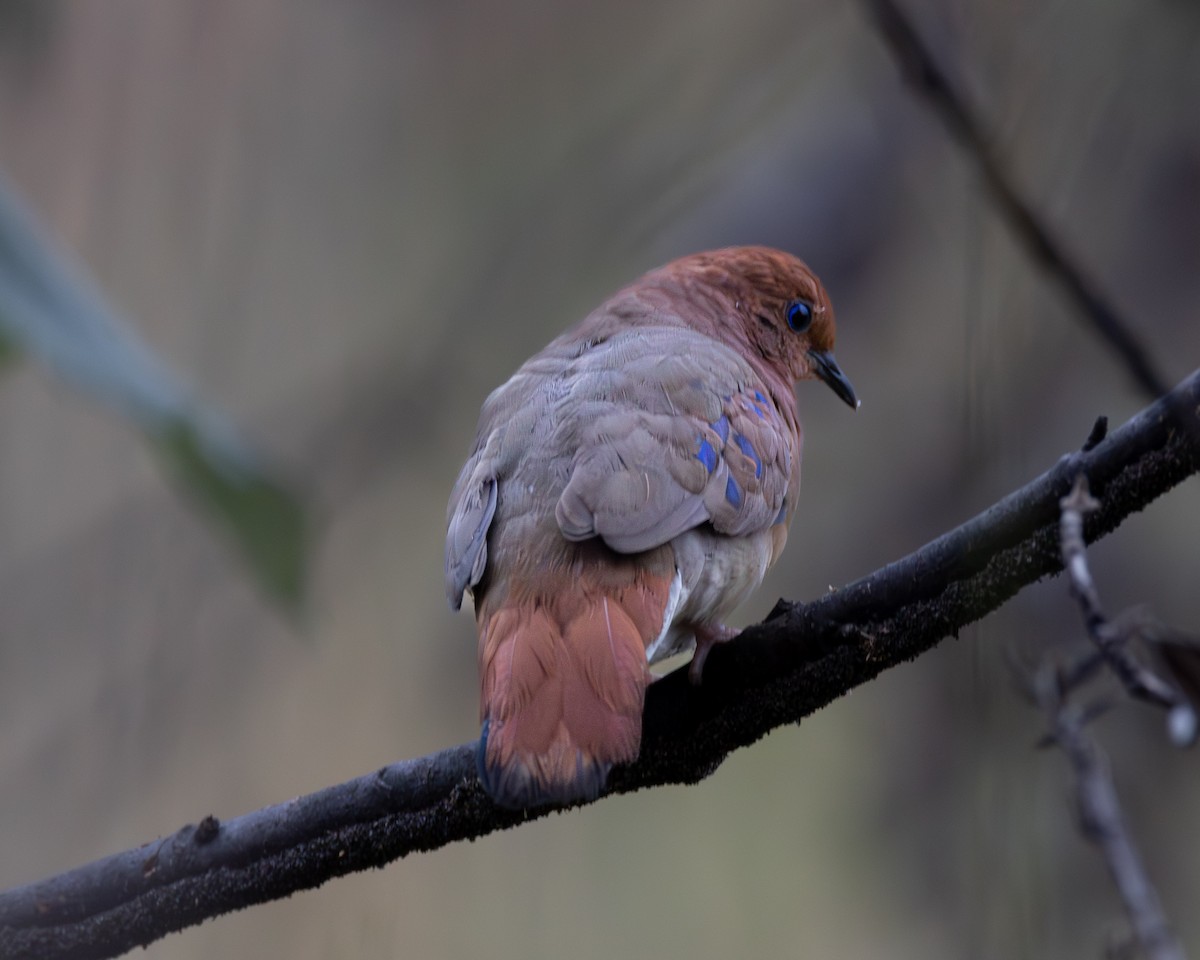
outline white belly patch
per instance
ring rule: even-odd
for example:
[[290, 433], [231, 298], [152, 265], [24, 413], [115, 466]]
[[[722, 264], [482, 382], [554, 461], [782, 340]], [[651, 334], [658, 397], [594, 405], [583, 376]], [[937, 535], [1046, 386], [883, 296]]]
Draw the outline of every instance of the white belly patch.
[[662, 628], [658, 636], [646, 649], [647, 662], [651, 664], [688, 649], [687, 639], [671, 635], [680, 632], [671, 630], [676, 614], [687, 598], [680, 572], [677, 567], [670, 588], [667, 603], [664, 610], [664, 619]]
[[694, 645], [694, 624], [719, 624], [758, 587], [770, 566], [772, 534], [767, 530], [734, 539], [724, 537], [699, 527], [674, 539], [676, 569], [665, 608], [663, 625], [659, 634], [646, 650], [647, 661], [651, 664], [691, 649]]

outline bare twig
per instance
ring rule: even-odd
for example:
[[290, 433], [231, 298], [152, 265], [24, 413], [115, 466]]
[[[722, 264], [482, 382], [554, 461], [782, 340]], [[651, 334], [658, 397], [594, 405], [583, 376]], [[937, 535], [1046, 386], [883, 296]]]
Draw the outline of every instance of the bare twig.
[[[1050, 722], [1050, 738], [1065, 752], [1075, 774], [1084, 835], [1100, 848], [1128, 915], [1138, 944], [1150, 960], [1184, 960], [1184, 952], [1171, 930], [1156, 891], [1149, 878], [1117, 798], [1107, 758], [1086, 730], [1092, 711], [1070, 703], [1071, 686], [1064, 684], [1061, 672], [1049, 662], [1039, 672], [1036, 685], [1040, 703]], [[1060, 539], [1064, 566], [1068, 573], [1071, 591], [1079, 603], [1087, 630], [1106, 660], [1130, 692], [1176, 710], [1191, 710], [1181, 695], [1143, 666], [1125, 649], [1129, 636], [1119, 634], [1104, 616], [1088, 565], [1083, 534], [1084, 515], [1100, 508], [1100, 504], [1089, 494], [1086, 476], [1080, 473], [1070, 494], [1061, 501]]]
[[1133, 328], [1067, 251], [1009, 178], [976, 112], [940, 66], [906, 14], [895, 0], [865, 0], [883, 36], [909, 77], [947, 127], [977, 163], [989, 193], [1020, 243], [1063, 289], [1079, 311], [1122, 360], [1131, 377], [1151, 399], [1167, 393], [1167, 383]]
[[[608, 793], [622, 793], [662, 784], [695, 782], [711, 774], [732, 750], [752, 743], [780, 725], [796, 722], [890, 667], [914, 658], [1001, 605], [1023, 587], [1062, 568], [1058, 544], [1058, 502], [1082, 470], [1103, 494], [1103, 506], [1090, 516], [1084, 535], [1095, 540], [1200, 468], [1200, 446], [1168, 423], [1165, 398], [1149, 407], [1092, 450], [1065, 456], [1055, 467], [965, 524], [876, 573], [807, 604], [780, 603], [767, 621], [712, 651], [701, 687], [690, 684], [684, 667], [654, 684], [647, 695], [641, 756], [635, 764], [612, 771]], [[549, 811], [511, 812], [493, 806], [475, 779], [472, 744], [465, 744], [220, 824], [184, 828], [167, 838], [0, 895], [0, 956], [109, 957], [224, 912], [289, 895], [350, 872], [381, 866], [400, 857], [507, 828]], [[1175, 391], [1178, 405], [1200, 409], [1199, 370]]]
[[1052, 700], [1045, 705], [1051, 719], [1053, 739], [1069, 759], [1076, 778], [1080, 811], [1085, 836], [1100, 848], [1131, 922], [1135, 936], [1146, 956], [1154, 960], [1183, 960], [1185, 954], [1170, 928], [1155, 889], [1146, 872], [1119, 803], [1106, 757], [1086, 731], [1085, 717], [1068, 705], [1056, 704]]
[[1181, 692], [1160, 678], [1133, 655], [1129, 648], [1130, 635], [1119, 622], [1113, 624], [1104, 614], [1088, 567], [1083, 533], [1084, 515], [1099, 509], [1100, 504], [1090, 495], [1086, 475], [1080, 472], [1069, 495], [1060, 501], [1061, 513], [1060, 530], [1064, 567], [1068, 574], [1071, 591], [1079, 603], [1088, 633], [1102, 656], [1131, 695], [1158, 705], [1170, 711], [1191, 710], [1191, 706]]

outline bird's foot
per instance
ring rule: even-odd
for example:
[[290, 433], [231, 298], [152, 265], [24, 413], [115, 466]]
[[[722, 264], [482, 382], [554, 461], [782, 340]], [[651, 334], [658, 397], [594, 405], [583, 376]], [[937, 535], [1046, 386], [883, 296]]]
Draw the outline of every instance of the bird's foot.
[[695, 644], [695, 651], [689, 669], [689, 680], [693, 686], [700, 686], [704, 665], [709, 652], [715, 645], [729, 641], [738, 635], [739, 631], [721, 624], [698, 625], [694, 628]]

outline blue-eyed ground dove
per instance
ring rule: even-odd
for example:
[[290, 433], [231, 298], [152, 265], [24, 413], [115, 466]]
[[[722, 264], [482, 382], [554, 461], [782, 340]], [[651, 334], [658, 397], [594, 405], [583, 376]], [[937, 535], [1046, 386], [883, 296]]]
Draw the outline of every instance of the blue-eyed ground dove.
[[833, 359], [834, 315], [825, 291], [813, 272], [792, 255], [763, 247], [740, 247], [687, 256], [654, 271], [622, 290], [528, 361], [484, 402], [475, 442], [449, 502], [445, 572], [448, 596], [457, 610], [465, 590], [473, 593], [479, 629], [482, 734], [478, 756], [482, 783], [497, 802], [513, 808], [594, 797], [601, 791], [611, 766], [637, 758], [649, 663], [695, 646], [691, 676], [697, 681], [710, 646], [734, 635], [721, 621], [757, 587], [784, 547], [799, 488], [802, 435], [792, 386], [801, 379], [820, 378], [853, 407], [856, 393]]

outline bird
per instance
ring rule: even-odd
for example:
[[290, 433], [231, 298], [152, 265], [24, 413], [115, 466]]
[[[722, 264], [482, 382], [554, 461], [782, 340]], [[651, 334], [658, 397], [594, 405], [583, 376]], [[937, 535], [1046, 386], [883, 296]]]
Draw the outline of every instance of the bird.
[[741, 246], [688, 255], [655, 269], [615, 294], [525, 363], [483, 402], [473, 447], [454, 484], [447, 511], [445, 583], [452, 609], [470, 592], [477, 619], [481, 733], [476, 754], [480, 782], [497, 805], [517, 809], [590, 800], [602, 793], [612, 766], [635, 761], [640, 749], [642, 712], [653, 663], [694, 648], [688, 677], [699, 684], [708, 650], [737, 635], [723, 620], [755, 590], [784, 549], [800, 486], [802, 434], [794, 385], [818, 378], [855, 410], [860, 401], [834, 357], [835, 317], [819, 278], [793, 254], [762, 246]]

